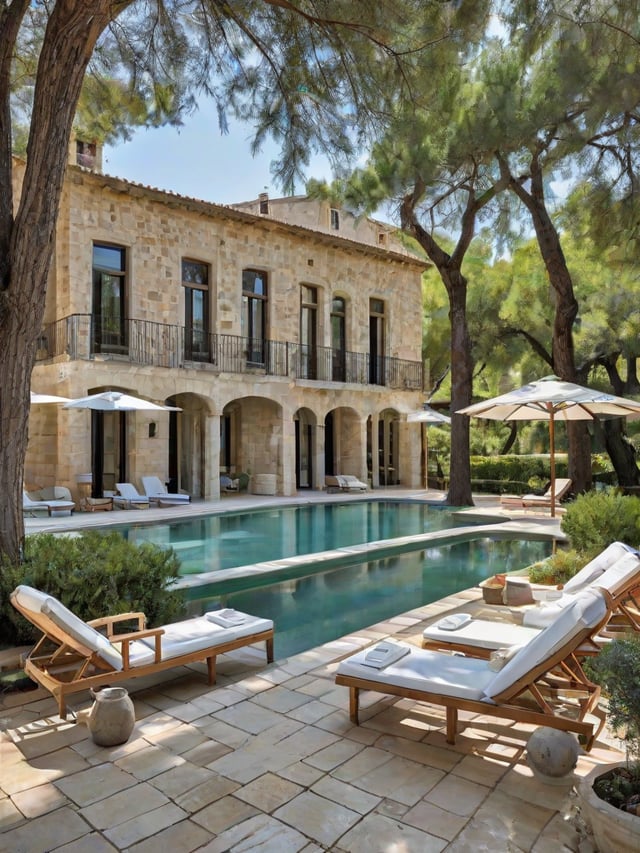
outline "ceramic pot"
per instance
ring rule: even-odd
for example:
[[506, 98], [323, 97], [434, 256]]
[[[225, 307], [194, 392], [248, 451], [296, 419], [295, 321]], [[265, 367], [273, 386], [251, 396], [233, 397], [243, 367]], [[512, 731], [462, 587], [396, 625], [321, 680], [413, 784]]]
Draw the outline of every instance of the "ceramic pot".
[[598, 797], [593, 789], [593, 785], [597, 779], [614, 770], [619, 764], [597, 766], [586, 776], [581, 781], [578, 788], [582, 814], [586, 823], [589, 825], [600, 853], [636, 853], [640, 848], [640, 816], [621, 811]]
[[119, 687], [107, 687], [97, 691], [91, 690], [94, 702], [87, 719], [87, 725], [92, 738], [95, 743], [102, 746], [111, 746], [125, 743], [131, 735], [135, 722], [135, 712], [133, 703], [128, 694], [126, 689]]

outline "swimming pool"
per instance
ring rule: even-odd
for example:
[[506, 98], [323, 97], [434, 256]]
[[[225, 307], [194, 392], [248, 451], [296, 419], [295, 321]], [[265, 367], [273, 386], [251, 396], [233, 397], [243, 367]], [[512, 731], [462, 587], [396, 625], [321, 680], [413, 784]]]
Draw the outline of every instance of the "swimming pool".
[[140, 523], [115, 527], [128, 539], [136, 543], [151, 542], [163, 547], [173, 547], [180, 559], [182, 575], [198, 574], [326, 551], [363, 543], [375, 542], [463, 526], [461, 522], [455, 520], [451, 508], [443, 508], [417, 502], [381, 500], [343, 503], [314, 504], [203, 516], [150, 525]]
[[494, 573], [524, 568], [549, 555], [552, 549], [552, 542], [481, 538], [440, 547], [411, 551], [385, 558], [313, 574], [279, 583], [230, 594], [206, 594], [206, 587], [186, 590], [190, 612], [195, 615], [222, 605], [275, 620], [275, 657], [281, 659], [317, 646], [475, 585]]

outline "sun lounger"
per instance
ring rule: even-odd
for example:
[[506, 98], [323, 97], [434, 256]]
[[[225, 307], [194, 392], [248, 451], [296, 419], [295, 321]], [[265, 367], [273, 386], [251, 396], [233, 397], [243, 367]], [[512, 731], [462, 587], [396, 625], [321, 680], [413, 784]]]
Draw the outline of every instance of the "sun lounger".
[[588, 679], [575, 653], [578, 648], [602, 627], [610, 612], [606, 594], [594, 588], [584, 592], [562, 611], [557, 620], [510, 656], [499, 662], [501, 669], [492, 661], [411, 647], [403, 656], [386, 664], [367, 659], [375, 648], [363, 650], [339, 663], [335, 679], [336, 684], [349, 687], [350, 718], [357, 724], [359, 720], [359, 697], [363, 689], [446, 707], [446, 740], [455, 743], [459, 711], [463, 711], [487, 717], [507, 718], [516, 722], [574, 732], [585, 739], [585, 749], [590, 749], [604, 723], [603, 715], [598, 719], [599, 687]]
[[148, 509], [150, 505], [149, 498], [140, 494], [133, 484], [129, 483], [117, 483], [116, 486], [118, 493], [113, 499], [114, 505], [119, 508], [128, 509]]
[[[10, 595], [12, 605], [42, 632], [43, 636], [26, 658], [24, 668], [28, 676], [51, 692], [58, 703], [60, 717], [66, 717], [66, 697], [71, 694], [104, 685], [148, 675], [199, 661], [207, 662], [209, 684], [214, 685], [216, 676], [216, 656], [232, 650], [265, 641], [267, 661], [273, 661], [273, 621], [230, 610], [220, 611], [151, 629], [146, 629], [144, 613], [126, 613], [84, 622], [55, 598], [28, 586], [20, 585]], [[117, 624], [127, 621], [137, 623], [137, 630], [122, 634], [115, 633]]]
[[155, 476], [142, 477], [143, 488], [147, 497], [150, 501], [163, 505], [188, 503], [191, 499], [190, 495], [179, 493], [168, 493], [166, 488], [159, 478]]
[[366, 491], [368, 486], [353, 475], [327, 475], [325, 478], [325, 486], [328, 491]]
[[[525, 644], [551, 623], [580, 595], [584, 594], [586, 587], [576, 583], [577, 591], [563, 592], [557, 601], [533, 607], [524, 614], [523, 625], [487, 619], [476, 619], [467, 614], [459, 613], [446, 616], [423, 630], [423, 647], [427, 648], [454, 651], [478, 657], [489, 658], [494, 651]], [[615, 543], [580, 571], [585, 572], [584, 577], [591, 577], [591, 586], [606, 592], [610, 601], [610, 619], [597, 636], [579, 650], [581, 655], [596, 653], [602, 643], [607, 641], [614, 632], [625, 629], [640, 631], [640, 615], [637, 610], [634, 592], [640, 583], [640, 556], [619, 543]], [[593, 564], [603, 567], [615, 553], [622, 553], [608, 568], [598, 574]]]
[[[550, 486], [543, 495], [530, 494], [526, 494], [522, 496], [514, 495], [501, 495], [501, 505], [507, 507], [536, 508], [551, 508], [552, 500], [552, 490]], [[554, 488], [556, 505], [568, 493], [572, 485], [572, 480], [567, 478], [561, 478], [555, 480]]]
[[38, 500], [29, 495], [23, 488], [23, 513], [27, 515], [35, 515], [39, 512], [46, 512], [48, 516], [55, 515], [71, 515], [75, 507], [75, 502], [71, 500], [56, 499]]

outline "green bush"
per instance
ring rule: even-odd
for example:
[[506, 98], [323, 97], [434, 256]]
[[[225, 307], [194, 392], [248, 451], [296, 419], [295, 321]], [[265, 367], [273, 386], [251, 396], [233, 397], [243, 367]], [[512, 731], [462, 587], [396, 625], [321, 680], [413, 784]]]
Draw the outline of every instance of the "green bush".
[[619, 541], [637, 548], [640, 543], [640, 498], [620, 494], [611, 489], [601, 491], [594, 491], [578, 496], [567, 508], [561, 522], [561, 528], [568, 537], [572, 547], [585, 557], [585, 563], [599, 553], [613, 541]]
[[[471, 477], [474, 490], [483, 491], [483, 483], [487, 485], [487, 490], [491, 492], [525, 494], [535, 488], [541, 488], [550, 480], [549, 457], [536, 455], [527, 456], [515, 455], [483, 456], [470, 457]], [[567, 477], [567, 463], [566, 458], [561, 456], [556, 460], [556, 477]]]
[[56, 536], [52, 534], [37, 534], [25, 538], [24, 562], [18, 565], [4, 563], [0, 568], [0, 643], [18, 645], [32, 643], [40, 633], [11, 606], [8, 595], [19, 584], [23, 583], [55, 596], [84, 621], [108, 615], [132, 611], [144, 611], [150, 627], [178, 620], [184, 613], [184, 600], [181, 591], [171, 589], [171, 585], [179, 575], [179, 561], [173, 549], [164, 550], [150, 543], [133, 544], [114, 531], [107, 534], [92, 531], [76, 536]]
[[609, 701], [608, 717], [611, 726], [618, 736], [625, 741], [628, 756], [636, 760], [640, 759], [640, 637], [636, 634], [629, 634], [623, 637], [617, 638], [603, 647], [597, 656], [587, 660], [585, 667], [590, 678], [601, 685]]
[[558, 551], [550, 557], [531, 566], [528, 572], [529, 579], [533, 583], [549, 585], [557, 585], [564, 584], [579, 571], [588, 562], [583, 555], [572, 549]]

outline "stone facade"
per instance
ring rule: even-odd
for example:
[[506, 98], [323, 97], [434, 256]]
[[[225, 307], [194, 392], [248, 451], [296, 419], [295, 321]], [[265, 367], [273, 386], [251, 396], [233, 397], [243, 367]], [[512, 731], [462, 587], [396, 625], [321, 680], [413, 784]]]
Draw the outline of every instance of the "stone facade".
[[[197, 497], [218, 497], [220, 472], [276, 475], [276, 493], [289, 496], [301, 487], [323, 489], [325, 473], [351, 473], [375, 486], [393, 482], [416, 488], [421, 483], [419, 424], [406, 424], [403, 414], [420, 407], [424, 397], [421, 358], [421, 274], [425, 263], [406, 253], [230, 207], [205, 203], [70, 166], [62, 200], [42, 338], [32, 382], [33, 389], [75, 398], [110, 388], [182, 408], [180, 413], [135, 412], [97, 416], [89, 411], [33, 406], [25, 480], [27, 486], [66, 485], [80, 498], [78, 479], [91, 470], [98, 452], [103, 470], [102, 489], [112, 490], [121, 479], [138, 485], [144, 474], [155, 474]], [[251, 333], [255, 304], [242, 288], [245, 270], [257, 271], [267, 294], [256, 310], [264, 312], [264, 325]], [[121, 277], [100, 276], [95, 246], [118, 250], [123, 260]], [[195, 357], [190, 310], [206, 289], [205, 330]], [[107, 339], [101, 312], [112, 313], [116, 291], [121, 324], [113, 337]], [[209, 279], [204, 287], [183, 281], [185, 262], [194, 262]], [[304, 325], [312, 343], [301, 341], [303, 292], [315, 299]], [[337, 296], [345, 310], [338, 319], [332, 311]], [[336, 349], [336, 329], [341, 322], [343, 344]], [[378, 331], [372, 355], [372, 328]]]

